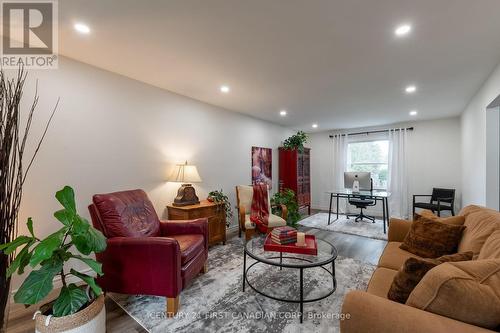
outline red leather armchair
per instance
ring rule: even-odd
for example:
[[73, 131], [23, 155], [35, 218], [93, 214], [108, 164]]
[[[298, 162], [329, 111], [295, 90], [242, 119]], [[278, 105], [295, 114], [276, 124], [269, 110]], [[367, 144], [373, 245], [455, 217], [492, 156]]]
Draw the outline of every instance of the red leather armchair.
[[107, 249], [103, 252], [96, 255], [98, 261], [102, 263], [104, 275], [97, 278], [99, 285], [106, 291], [128, 294], [138, 294], [162, 296], [167, 297], [167, 315], [172, 316], [179, 310], [179, 294], [188, 283], [201, 272], [206, 272], [207, 268], [206, 263], [208, 256], [208, 223], [206, 219], [201, 219], [186, 221], [160, 221], [151, 202], [143, 190], [131, 190], [106, 194], [97, 194], [93, 196], [93, 203], [88, 206], [94, 227], [100, 230], [107, 238]]

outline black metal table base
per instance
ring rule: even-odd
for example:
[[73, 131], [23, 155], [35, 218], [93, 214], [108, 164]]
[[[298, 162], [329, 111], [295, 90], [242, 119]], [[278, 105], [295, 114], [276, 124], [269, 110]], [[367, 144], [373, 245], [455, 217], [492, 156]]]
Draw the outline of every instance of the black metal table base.
[[[352, 197], [356, 196], [356, 194], [348, 194], [334, 193], [330, 193], [329, 209], [328, 214], [328, 225], [330, 225], [332, 221], [331, 221], [333, 197], [336, 197], [336, 217], [335, 221], [339, 219], [339, 198], [343, 198], [348, 199]], [[389, 216], [388, 197], [381, 197], [365, 195], [360, 195], [358, 196], [368, 197], [373, 200], [378, 201], [382, 201], [383, 215], [383, 229], [385, 235], [388, 224]]]
[[[312, 261], [305, 258], [294, 257], [290, 256], [283, 256], [283, 252], [280, 252], [280, 256], [272, 257], [268, 257], [265, 259], [280, 259], [279, 262], [273, 263], [263, 262], [254, 258], [256, 261], [246, 268], [246, 259], [247, 253], [245, 249], [244, 253], [243, 270], [243, 293], [245, 290], [245, 285], [248, 284], [253, 290], [261, 295], [274, 300], [291, 303], [299, 303], [299, 313], [300, 323], [303, 323], [303, 307], [304, 303], [316, 302], [328, 297], [334, 293], [337, 286], [337, 282], [335, 276], [335, 258], [331, 260], [332, 267], [331, 271], [321, 265], [303, 267], [299, 265], [289, 265], [283, 266], [283, 259], [289, 259], [305, 261], [312, 263]], [[250, 283], [248, 279], [248, 271], [257, 264], [261, 264], [277, 266], [281, 271], [283, 267], [295, 269], [299, 269], [299, 284], [300, 288], [299, 299], [288, 299], [276, 297], [268, 294], [260, 290]], [[304, 270], [310, 268], [317, 268], [317, 267], [321, 268], [327, 272], [332, 278], [332, 289], [324, 295], [313, 299], [304, 299]]]

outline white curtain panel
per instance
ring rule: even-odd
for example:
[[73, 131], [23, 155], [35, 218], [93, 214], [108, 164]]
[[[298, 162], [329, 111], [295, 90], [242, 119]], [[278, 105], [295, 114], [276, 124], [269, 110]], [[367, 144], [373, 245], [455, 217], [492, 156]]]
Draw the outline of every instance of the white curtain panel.
[[[333, 136], [333, 189], [335, 190], [344, 189], [344, 173], [347, 168], [347, 159], [348, 139], [348, 135], [342, 135], [338, 134]], [[346, 213], [346, 204], [345, 200], [339, 200], [339, 212]], [[337, 203], [333, 202], [334, 207]]]
[[408, 131], [403, 128], [399, 129], [393, 129], [389, 130], [389, 165], [388, 190], [391, 194], [389, 201], [390, 216], [401, 218], [408, 218], [409, 212], [408, 174], [407, 169], [407, 141]]

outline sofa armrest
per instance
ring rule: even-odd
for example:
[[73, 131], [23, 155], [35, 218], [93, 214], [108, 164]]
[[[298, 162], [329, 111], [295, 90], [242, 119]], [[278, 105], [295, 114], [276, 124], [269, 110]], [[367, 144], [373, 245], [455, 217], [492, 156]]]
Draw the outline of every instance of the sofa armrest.
[[196, 234], [200, 234], [204, 236], [205, 242], [205, 249], [208, 250], [208, 218], [199, 218], [201, 219], [189, 220], [176, 220], [160, 221], [160, 231], [162, 237], [166, 237], [176, 235]]
[[104, 275], [97, 278], [99, 284], [104, 290], [132, 294], [145, 294], [172, 297], [176, 297], [182, 289], [180, 248], [178, 242], [174, 239], [159, 237], [116, 237], [107, 239], [107, 247], [105, 251], [96, 254], [97, 261], [102, 262]]
[[341, 313], [347, 318], [340, 321], [340, 328], [342, 333], [358, 333], [373, 332], [396, 333], [404, 332], [407, 333], [419, 333], [423, 332], [430, 333], [455, 332], [468, 333], [493, 332], [489, 330], [468, 324], [449, 318], [391, 301], [387, 299], [361, 291], [351, 291], [345, 297]]
[[404, 239], [409, 231], [412, 224], [412, 222], [410, 221], [395, 218], [391, 218], [390, 221], [388, 232], [388, 241], [391, 242], [403, 242]]

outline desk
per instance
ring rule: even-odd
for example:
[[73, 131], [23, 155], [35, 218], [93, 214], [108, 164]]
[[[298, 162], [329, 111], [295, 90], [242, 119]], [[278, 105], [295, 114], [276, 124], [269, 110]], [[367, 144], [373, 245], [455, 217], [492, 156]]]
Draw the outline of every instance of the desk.
[[325, 192], [330, 195], [328, 223], [329, 226], [331, 222], [332, 206], [333, 198], [336, 197], [336, 221], [339, 217], [339, 198], [343, 198], [347, 199], [352, 198], [358, 198], [362, 197], [377, 201], [382, 201], [383, 209], [383, 223], [384, 233], [386, 233], [386, 225], [389, 218], [388, 198], [390, 195], [390, 193], [386, 191], [375, 190], [371, 191], [366, 191], [362, 190], [358, 192], [353, 192], [352, 189], [342, 189]]

